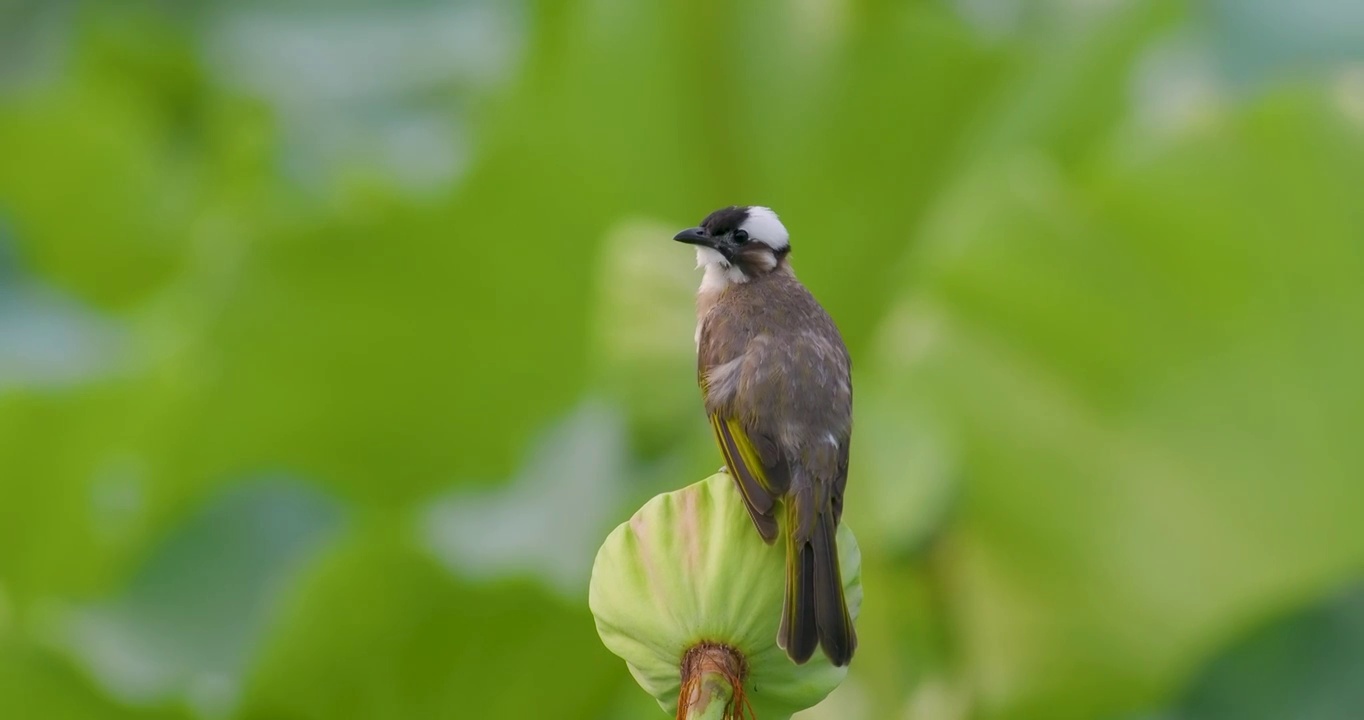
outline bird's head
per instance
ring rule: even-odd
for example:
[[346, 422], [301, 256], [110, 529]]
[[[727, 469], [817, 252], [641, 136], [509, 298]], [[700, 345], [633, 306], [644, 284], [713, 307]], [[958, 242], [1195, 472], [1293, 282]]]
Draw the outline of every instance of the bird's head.
[[697, 246], [697, 266], [704, 266], [709, 274], [715, 272], [731, 282], [742, 282], [771, 272], [783, 266], [790, 249], [788, 232], [775, 213], [770, 208], [759, 206], [729, 206], [710, 213], [699, 226], [683, 230], [675, 236], [674, 240]]

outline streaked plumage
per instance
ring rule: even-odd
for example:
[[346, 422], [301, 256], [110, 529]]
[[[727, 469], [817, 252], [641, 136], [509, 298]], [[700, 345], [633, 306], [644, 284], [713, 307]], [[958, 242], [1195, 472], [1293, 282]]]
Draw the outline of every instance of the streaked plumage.
[[698, 260], [707, 268], [698, 297], [697, 361], [698, 378], [715, 436], [757, 531], [769, 545], [784, 535], [787, 558], [787, 590], [778, 642], [798, 664], [807, 661], [819, 645], [836, 665], [847, 664], [856, 648], [856, 636], [844, 598], [835, 541], [846, 483], [852, 424], [852, 396], [849, 355], [833, 320], [795, 276], [788, 259], [789, 245], [784, 227], [767, 208], [729, 207], [710, 214], [700, 227], [679, 233], [677, 239], [698, 245]]

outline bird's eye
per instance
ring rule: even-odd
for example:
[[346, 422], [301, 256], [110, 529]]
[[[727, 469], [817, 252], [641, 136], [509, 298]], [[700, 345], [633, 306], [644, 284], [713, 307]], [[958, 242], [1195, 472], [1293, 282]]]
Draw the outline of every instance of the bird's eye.
[[739, 229], [734, 231], [732, 236], [735, 243], [742, 245], [749, 241], [749, 234], [744, 229]]

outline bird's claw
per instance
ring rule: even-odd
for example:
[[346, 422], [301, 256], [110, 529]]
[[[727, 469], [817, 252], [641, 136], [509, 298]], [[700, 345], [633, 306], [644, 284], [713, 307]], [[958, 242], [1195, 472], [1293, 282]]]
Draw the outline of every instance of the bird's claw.
[[729, 474], [729, 470], [727, 465], [722, 465], [717, 471], [717, 473]]

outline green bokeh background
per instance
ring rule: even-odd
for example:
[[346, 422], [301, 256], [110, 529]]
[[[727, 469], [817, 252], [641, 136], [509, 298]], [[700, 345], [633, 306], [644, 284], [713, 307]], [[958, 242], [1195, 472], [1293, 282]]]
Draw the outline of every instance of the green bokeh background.
[[601, 539], [650, 496], [704, 478], [719, 465], [694, 388], [691, 303], [698, 273], [671, 234], [725, 203], [770, 204], [792, 229], [796, 269], [841, 324], [855, 359], [856, 429], [846, 513], [864, 552], [861, 648], [846, 684], [800, 720], [996, 719], [1231, 720], [1364, 718], [1364, 199], [1364, 6], [1352, 1], [764, 0], [162, 1], [7, 0], [0, 4], [0, 718], [280, 720], [665, 717], [598, 641], [586, 605], [587, 572]]

